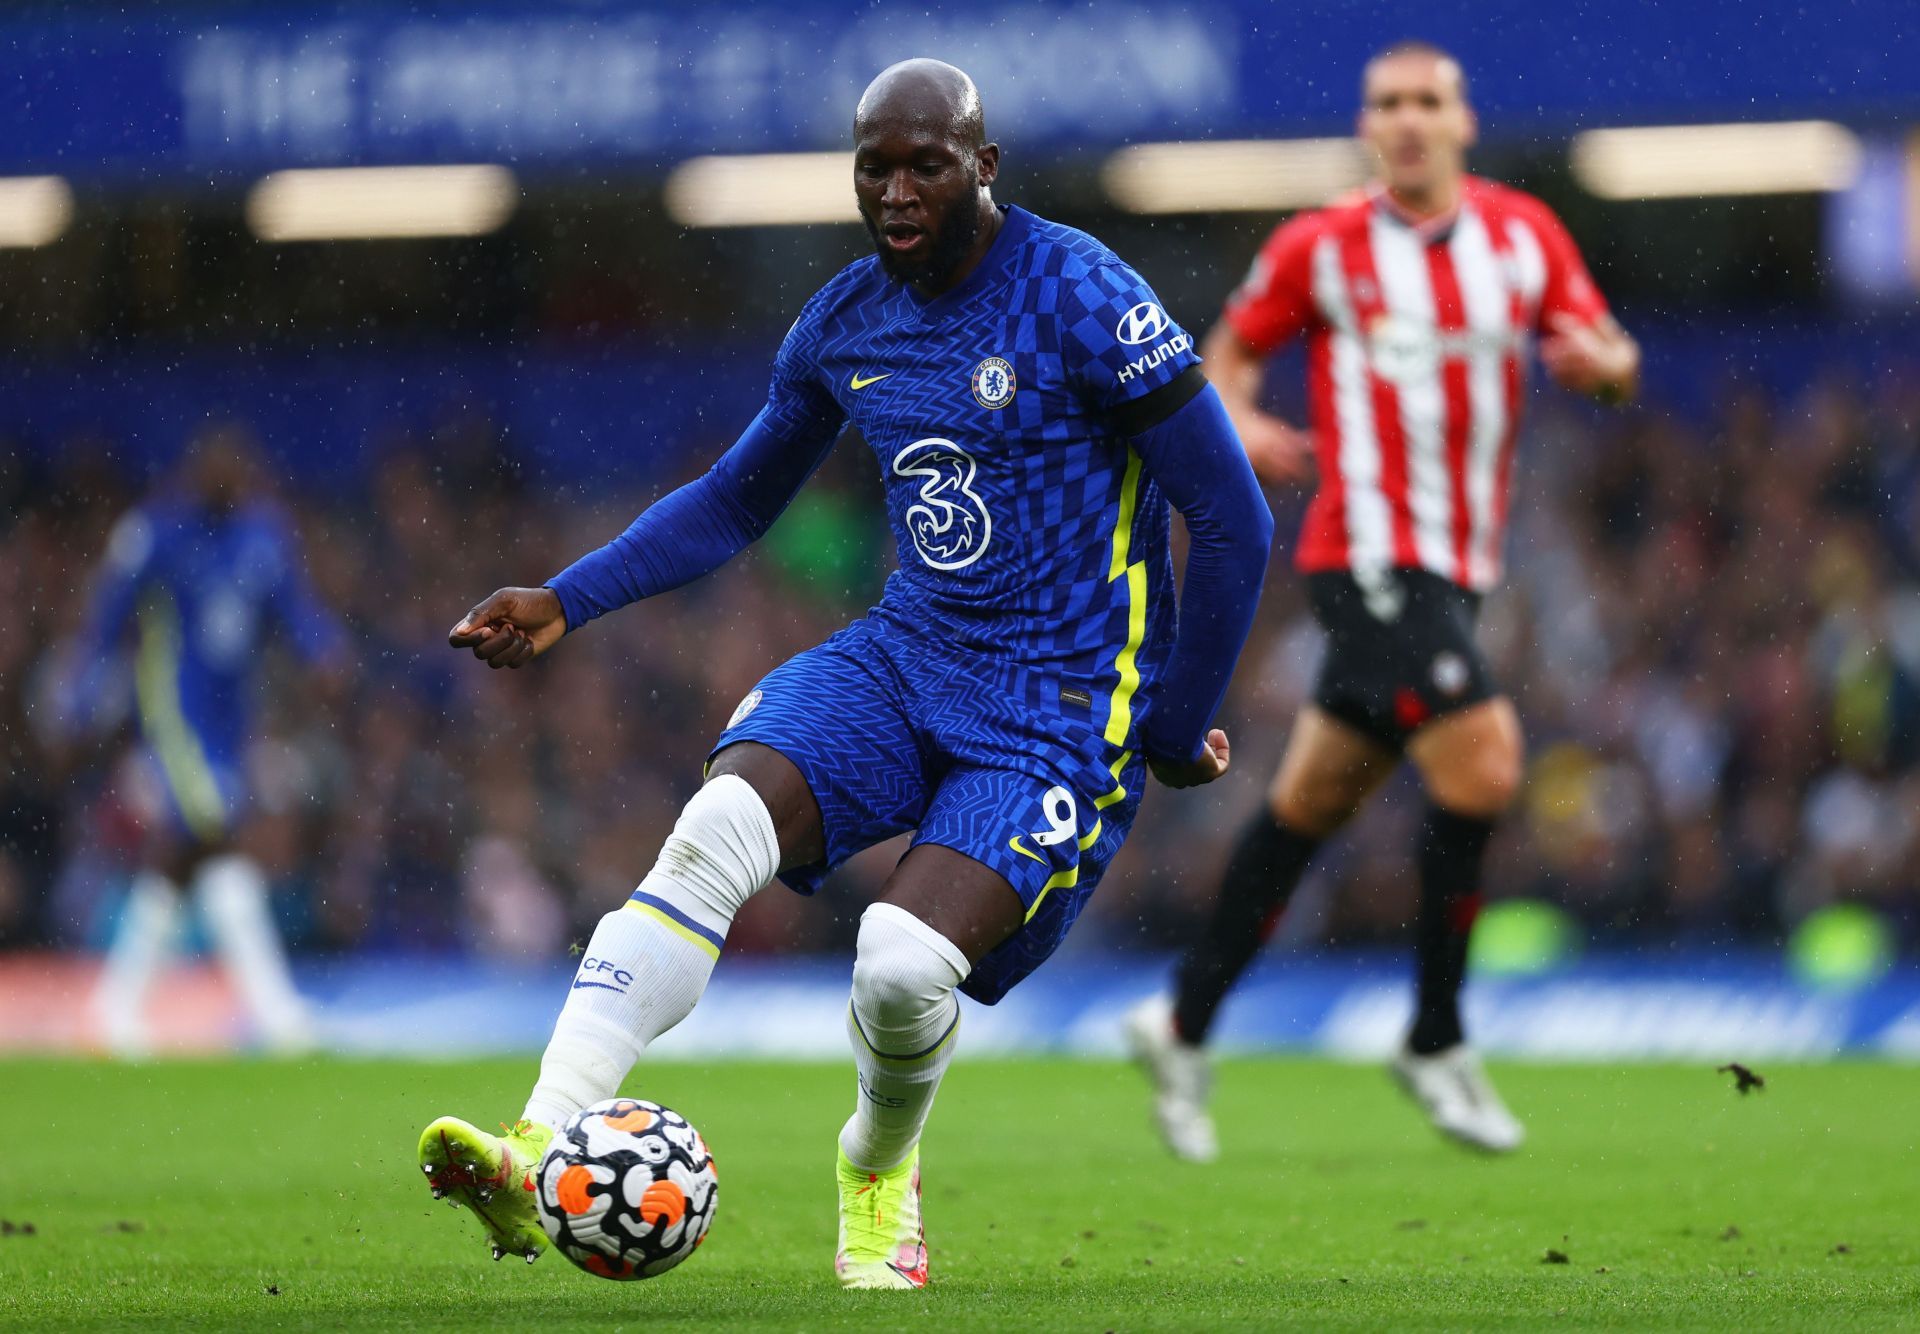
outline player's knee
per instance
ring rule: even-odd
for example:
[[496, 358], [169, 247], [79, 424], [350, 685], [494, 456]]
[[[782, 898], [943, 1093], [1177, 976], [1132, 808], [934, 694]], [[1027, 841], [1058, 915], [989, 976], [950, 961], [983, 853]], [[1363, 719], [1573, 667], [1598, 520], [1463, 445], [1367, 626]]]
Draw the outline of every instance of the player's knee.
[[204, 860], [199, 864], [192, 881], [195, 896], [211, 918], [229, 918], [242, 914], [253, 915], [267, 912], [269, 885], [258, 864], [250, 858], [234, 853], [224, 853]]
[[752, 786], [771, 816], [783, 855], [783, 865], [806, 865], [823, 859], [826, 853], [824, 830], [818, 804], [802, 773], [791, 759], [769, 746], [755, 741], [741, 741], [728, 745], [715, 756], [709, 769], [709, 784], [730, 774]]
[[730, 773], [710, 780], [685, 806], [670, 837], [663, 844], [650, 882], [657, 882], [729, 922], [749, 897], [770, 882], [779, 868], [780, 854], [772, 817], [754, 787]]
[[1269, 791], [1269, 810], [1275, 820], [1300, 834], [1318, 838], [1330, 835], [1351, 818], [1358, 806], [1358, 797], [1342, 785], [1304, 783], [1283, 772]]
[[1490, 757], [1482, 778], [1483, 790], [1489, 805], [1502, 812], [1510, 808], [1519, 795], [1524, 779], [1524, 767], [1522, 755], [1517, 747], [1501, 747], [1499, 755]]
[[897, 1055], [890, 1042], [895, 1035], [917, 1032], [930, 1017], [948, 1010], [954, 990], [970, 970], [964, 954], [953, 943], [909, 913], [893, 904], [875, 903], [862, 916], [853, 973], [853, 1008], [858, 1021], [875, 1049]]
[[1489, 819], [1505, 814], [1517, 798], [1524, 780], [1523, 756], [1518, 745], [1499, 744], [1481, 747], [1468, 762], [1429, 776], [1429, 795], [1441, 806], [1461, 814]]

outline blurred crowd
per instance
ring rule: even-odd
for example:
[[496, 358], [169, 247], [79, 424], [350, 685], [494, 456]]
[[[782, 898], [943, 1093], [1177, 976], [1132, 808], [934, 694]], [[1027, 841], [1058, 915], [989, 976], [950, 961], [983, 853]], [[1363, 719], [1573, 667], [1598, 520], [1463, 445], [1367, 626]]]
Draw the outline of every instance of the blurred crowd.
[[[1920, 377], [1825, 385], [1791, 403], [1731, 392], [1707, 421], [1684, 421], [1653, 406], [1610, 415], [1544, 398], [1522, 444], [1509, 581], [1484, 609], [1483, 642], [1529, 729], [1530, 780], [1489, 861], [1488, 896], [1559, 903], [1595, 947], [1769, 946], [1820, 905], [1863, 901], [1889, 917], [1908, 950], [1920, 945]], [[291, 652], [264, 661], [246, 845], [271, 873], [281, 920], [296, 951], [464, 951], [495, 958], [558, 957], [631, 890], [699, 779], [707, 745], [766, 669], [845, 623], [872, 600], [893, 557], [870, 456], [849, 441], [758, 548], [708, 580], [593, 624], [529, 671], [494, 672], [444, 646], [447, 627], [494, 586], [540, 581], [621, 528], [650, 495], [596, 496], [535, 477], [488, 422], [453, 412], [438, 427], [393, 437], [351, 495], [280, 491], [319, 595], [351, 626], [353, 647], [323, 688]], [[20, 450], [0, 450], [0, 598], [15, 610], [0, 643], [0, 948], [98, 946], [108, 931], [153, 808], [127, 729], [77, 739], [47, 725], [44, 708], [113, 522], [145, 489], [111, 441], [78, 439], [36, 465]], [[1208, 905], [1231, 834], [1260, 797], [1294, 711], [1306, 698], [1321, 645], [1284, 550], [1277, 550], [1269, 591], [1224, 717], [1234, 745], [1235, 771], [1213, 789], [1154, 793], [1068, 949], [1175, 948]], [[1282, 930], [1296, 943], [1372, 944], [1398, 936], [1411, 913], [1417, 795], [1403, 783], [1356, 822], [1308, 883]], [[776, 887], [751, 903], [731, 936], [734, 950], [765, 952], [841, 947], [901, 848], [861, 856], [812, 903]], [[1303, 498], [1277, 493], [1282, 535], [1291, 535]]]

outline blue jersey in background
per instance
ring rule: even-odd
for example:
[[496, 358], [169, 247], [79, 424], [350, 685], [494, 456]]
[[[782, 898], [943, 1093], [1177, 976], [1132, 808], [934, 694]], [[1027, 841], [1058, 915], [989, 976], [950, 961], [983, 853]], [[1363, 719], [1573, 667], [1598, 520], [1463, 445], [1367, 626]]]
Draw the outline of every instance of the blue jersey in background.
[[142, 505], [121, 518], [111, 537], [88, 614], [77, 671], [66, 702], [68, 714], [95, 718], [105, 709], [125, 658], [125, 639], [132, 628], [134, 697], [140, 728], [183, 830], [205, 842], [225, 836], [243, 798], [242, 764], [250, 733], [252, 676], [269, 632], [282, 629], [302, 656], [312, 661], [334, 650], [344, 637], [339, 623], [314, 596], [302, 571], [297, 542], [283, 517], [271, 507], [254, 504], [219, 513], [190, 500], [169, 498]]

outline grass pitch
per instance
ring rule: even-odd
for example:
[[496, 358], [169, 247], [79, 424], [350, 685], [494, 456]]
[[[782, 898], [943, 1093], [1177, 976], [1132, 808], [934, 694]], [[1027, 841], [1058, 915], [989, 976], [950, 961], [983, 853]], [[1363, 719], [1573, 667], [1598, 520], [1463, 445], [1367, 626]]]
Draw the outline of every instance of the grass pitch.
[[1766, 1069], [1767, 1091], [1742, 1098], [1708, 1068], [1502, 1067], [1495, 1073], [1533, 1138], [1513, 1159], [1478, 1159], [1437, 1140], [1376, 1069], [1294, 1060], [1228, 1062], [1219, 1083], [1223, 1161], [1197, 1170], [1172, 1163], [1148, 1133], [1142, 1081], [1121, 1065], [1077, 1062], [963, 1062], [950, 1073], [923, 1152], [934, 1287], [926, 1293], [842, 1293], [833, 1285], [833, 1138], [853, 1098], [849, 1069], [807, 1065], [650, 1066], [629, 1088], [689, 1114], [712, 1143], [723, 1173], [719, 1215], [702, 1252], [663, 1280], [618, 1285], [584, 1275], [550, 1253], [537, 1264], [489, 1263], [477, 1224], [429, 1198], [411, 1157], [419, 1127], [442, 1111], [484, 1122], [517, 1114], [533, 1063], [105, 1064], [0, 1062], [0, 1106], [10, 1141], [0, 1172], [0, 1325], [400, 1329], [888, 1329], [1209, 1330], [1227, 1328], [1911, 1328], [1920, 1321], [1920, 1070], [1875, 1064]]

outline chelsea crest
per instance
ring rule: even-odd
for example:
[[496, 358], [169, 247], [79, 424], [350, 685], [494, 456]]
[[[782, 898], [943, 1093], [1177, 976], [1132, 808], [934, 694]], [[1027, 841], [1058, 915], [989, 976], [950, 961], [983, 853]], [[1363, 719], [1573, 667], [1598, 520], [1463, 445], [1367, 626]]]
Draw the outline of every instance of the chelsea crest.
[[1013, 398], [1016, 390], [1016, 382], [1013, 367], [1005, 359], [995, 356], [983, 360], [976, 368], [971, 377], [971, 390], [976, 401], [989, 410], [998, 410], [1005, 407]]

